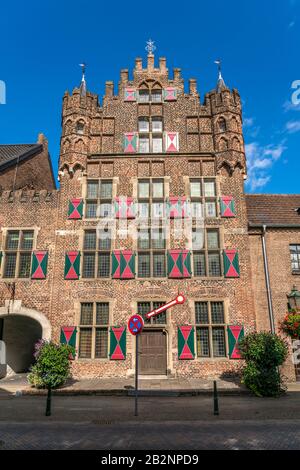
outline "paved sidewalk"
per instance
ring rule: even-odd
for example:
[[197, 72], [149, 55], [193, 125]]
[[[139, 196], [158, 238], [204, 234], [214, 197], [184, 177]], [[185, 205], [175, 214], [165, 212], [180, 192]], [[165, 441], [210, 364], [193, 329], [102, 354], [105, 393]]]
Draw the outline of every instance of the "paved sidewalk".
[[[156, 378], [140, 379], [139, 384], [140, 395], [149, 396], [179, 396], [190, 395], [190, 396], [211, 394], [213, 390], [213, 378], [209, 379], [204, 379], [180, 378], [176, 379]], [[72, 380], [68, 381], [66, 385], [52, 392], [57, 395], [102, 395], [131, 396], [134, 392], [134, 379], [116, 378], [90, 379]], [[0, 397], [7, 394], [38, 395], [42, 395], [46, 394], [46, 390], [37, 390], [29, 386], [26, 374], [18, 374], [7, 378], [0, 380]], [[236, 395], [249, 394], [249, 391], [237, 381], [217, 379], [218, 391], [220, 395]], [[293, 383], [288, 385], [288, 391], [295, 392], [300, 391], [300, 383]]]

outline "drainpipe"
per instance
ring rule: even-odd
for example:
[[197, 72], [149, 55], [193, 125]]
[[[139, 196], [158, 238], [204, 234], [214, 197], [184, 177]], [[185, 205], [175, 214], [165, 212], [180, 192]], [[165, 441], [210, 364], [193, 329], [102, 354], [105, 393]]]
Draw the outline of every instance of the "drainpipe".
[[270, 323], [271, 333], [275, 335], [275, 328], [274, 315], [272, 301], [269, 270], [268, 263], [267, 251], [266, 246], [266, 236], [267, 226], [263, 224], [262, 229], [262, 246], [263, 250], [264, 266], [266, 284], [267, 292], [268, 306]]

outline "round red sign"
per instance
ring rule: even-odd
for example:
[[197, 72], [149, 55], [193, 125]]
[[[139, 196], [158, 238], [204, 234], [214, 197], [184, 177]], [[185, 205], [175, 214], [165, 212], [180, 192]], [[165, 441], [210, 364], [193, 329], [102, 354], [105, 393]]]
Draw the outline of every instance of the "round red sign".
[[128, 322], [128, 328], [131, 334], [135, 336], [141, 332], [143, 328], [144, 324], [143, 318], [140, 315], [136, 314], [132, 316], [131, 316]]

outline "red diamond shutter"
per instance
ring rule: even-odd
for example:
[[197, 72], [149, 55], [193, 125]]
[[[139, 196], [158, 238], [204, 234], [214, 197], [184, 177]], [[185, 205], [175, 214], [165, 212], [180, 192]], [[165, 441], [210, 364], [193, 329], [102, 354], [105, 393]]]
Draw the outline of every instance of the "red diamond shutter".
[[113, 360], [125, 360], [126, 358], [126, 328], [124, 327], [112, 327], [110, 330], [110, 359]]
[[115, 200], [115, 217], [118, 219], [133, 219], [135, 218], [135, 214], [134, 199], [132, 198], [123, 198], [117, 197]]
[[194, 327], [190, 326], [182, 326], [178, 327], [178, 359], [181, 360], [193, 360], [195, 357], [195, 350], [194, 346], [195, 338], [194, 340], [195, 335], [195, 331]]
[[126, 87], [124, 93], [124, 101], [135, 102], [136, 100], [137, 93], [135, 88], [130, 87]]
[[236, 325], [234, 326], [230, 325], [232, 326], [228, 326], [228, 337], [229, 351], [229, 355], [230, 359], [241, 359], [241, 354], [238, 348], [238, 344], [240, 340], [244, 337], [244, 327], [242, 326]]
[[168, 253], [168, 278], [187, 278], [191, 277], [191, 269], [190, 252], [187, 250], [170, 250]]
[[179, 151], [179, 141], [178, 132], [165, 132], [165, 151], [169, 153], [175, 153]]
[[184, 218], [186, 214], [186, 198], [184, 197], [170, 197], [168, 201], [168, 214], [169, 218], [173, 219], [178, 218]]
[[238, 253], [236, 249], [232, 249], [230, 250], [224, 250], [223, 252], [224, 268], [224, 274], [225, 278], [239, 278], [240, 276], [239, 259]]
[[41, 280], [46, 279], [47, 272], [48, 256], [48, 251], [34, 251], [32, 254], [32, 262], [31, 275], [31, 279], [37, 280]]
[[165, 101], [176, 101], [177, 99], [177, 89], [174, 87], [166, 87], [163, 91], [164, 102]]
[[112, 252], [112, 279], [133, 279], [135, 276], [135, 253], [130, 250], [125, 250], [123, 251], [117, 250]]
[[69, 219], [73, 220], [77, 220], [82, 219], [83, 211], [83, 200], [81, 199], [73, 199], [69, 201], [68, 218]]
[[220, 205], [221, 217], [227, 218], [231, 218], [236, 216], [235, 207], [234, 201], [232, 196], [222, 196], [220, 199]]
[[79, 279], [80, 271], [80, 252], [78, 251], [70, 251], [66, 253], [65, 260], [65, 269], [64, 276], [65, 280], [77, 280]]
[[137, 151], [138, 140], [137, 133], [135, 132], [131, 132], [129, 133], [125, 133], [124, 136], [124, 152], [127, 153], [136, 153]]

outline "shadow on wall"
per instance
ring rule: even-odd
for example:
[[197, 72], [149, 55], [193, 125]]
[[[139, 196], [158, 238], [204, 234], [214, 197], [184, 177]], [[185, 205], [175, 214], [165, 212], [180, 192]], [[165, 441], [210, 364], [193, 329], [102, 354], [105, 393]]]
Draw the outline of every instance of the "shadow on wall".
[[26, 372], [34, 362], [34, 346], [37, 341], [42, 338], [42, 326], [35, 320], [26, 316], [10, 314], [9, 315], [2, 317], [3, 323], [3, 328], [2, 339], [5, 343], [6, 347], [6, 363], [15, 373]]

